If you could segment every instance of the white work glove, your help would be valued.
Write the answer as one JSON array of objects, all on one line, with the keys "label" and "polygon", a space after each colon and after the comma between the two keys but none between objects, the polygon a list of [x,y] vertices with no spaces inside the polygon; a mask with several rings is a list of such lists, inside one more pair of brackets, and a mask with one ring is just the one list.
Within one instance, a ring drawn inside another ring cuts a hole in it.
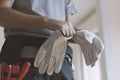
[{"label": "white work glove", "polygon": [[76,33],[73,37],[72,39],[74,42],[79,44],[83,53],[85,60],[85,61],[87,65],[91,65],[92,68],[94,66],[96,61],[100,58],[101,53],[103,52],[104,46],[100,38],[98,37],[94,34],[86,30],[79,30],[77,31],[76,32]]},{"label": "white work glove", "polygon": [[35,58],[34,65],[35,67],[39,68],[39,72],[40,74],[44,74],[46,70],[47,72],[47,74],[50,75],[55,71],[57,73],[60,71],[64,58],[65,53],[67,45],[67,40],[70,39],[71,39],[71,37],[67,37],[63,36],[60,30],[55,31],[44,43],[43,43],[38,52]]}]

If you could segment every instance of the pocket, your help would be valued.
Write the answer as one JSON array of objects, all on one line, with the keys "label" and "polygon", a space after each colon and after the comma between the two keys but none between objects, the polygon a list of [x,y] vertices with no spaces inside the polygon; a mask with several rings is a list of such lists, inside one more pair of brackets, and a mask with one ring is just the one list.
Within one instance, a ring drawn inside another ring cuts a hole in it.
[{"label": "pocket", "polygon": [[62,65],[61,71],[62,77],[64,77],[65,80],[74,80],[73,75],[72,64],[70,64],[70,62],[66,59],[68,58],[65,58],[63,63],[63,67]]}]

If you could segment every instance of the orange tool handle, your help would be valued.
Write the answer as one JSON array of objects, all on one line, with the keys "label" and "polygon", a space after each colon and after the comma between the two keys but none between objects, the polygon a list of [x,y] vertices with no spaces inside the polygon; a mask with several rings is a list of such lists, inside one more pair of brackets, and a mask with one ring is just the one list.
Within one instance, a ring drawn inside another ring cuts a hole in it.
[{"label": "orange tool handle", "polygon": [[18,77],[18,80],[22,80],[29,70],[31,65],[31,63],[30,62],[26,62],[23,67]]},{"label": "orange tool handle", "polygon": [[6,71],[4,72],[9,74],[5,75],[5,80],[9,80],[11,75],[11,70],[12,72],[11,68],[12,70],[12,65],[6,64],[5,70]]},{"label": "orange tool handle", "polygon": [[1,80],[4,80],[4,72],[6,65],[6,63],[3,63],[1,67]]}]

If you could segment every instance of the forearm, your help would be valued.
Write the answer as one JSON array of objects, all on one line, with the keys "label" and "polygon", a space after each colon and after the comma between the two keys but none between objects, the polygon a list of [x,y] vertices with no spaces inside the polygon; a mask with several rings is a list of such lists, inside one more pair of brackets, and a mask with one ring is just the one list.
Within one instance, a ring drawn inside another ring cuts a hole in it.
[{"label": "forearm", "polygon": [[70,14],[66,14],[66,19],[65,17],[66,21],[66,22],[70,22],[71,24],[72,20],[71,17],[72,19],[72,15]]},{"label": "forearm", "polygon": [[25,14],[14,10],[10,8],[4,7],[0,7],[0,25],[6,27],[6,28],[17,29],[22,29],[26,30],[31,29],[35,29],[46,28],[50,29],[55,30],[59,29],[59,27],[57,23],[58,23],[58,21],[46,18],[46,17],[41,16],[37,16]]}]

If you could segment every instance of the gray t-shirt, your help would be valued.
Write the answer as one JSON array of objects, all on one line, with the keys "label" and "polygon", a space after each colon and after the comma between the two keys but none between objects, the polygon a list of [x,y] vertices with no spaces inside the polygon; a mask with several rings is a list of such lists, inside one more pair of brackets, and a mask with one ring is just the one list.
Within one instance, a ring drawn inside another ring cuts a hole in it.
[{"label": "gray t-shirt", "polygon": [[[73,4],[72,0],[11,0],[12,4],[13,4],[12,8],[16,10],[27,14],[34,15],[40,15],[45,16],[51,19],[60,20],[66,21],[65,20],[65,14],[75,14],[76,12],[76,10]],[[25,31],[27,30],[17,30],[5,29],[5,36],[12,35],[27,35],[39,37],[48,37],[52,32],[53,31],[45,28],[42,29],[33,30],[27,31],[29,30]]]}]

